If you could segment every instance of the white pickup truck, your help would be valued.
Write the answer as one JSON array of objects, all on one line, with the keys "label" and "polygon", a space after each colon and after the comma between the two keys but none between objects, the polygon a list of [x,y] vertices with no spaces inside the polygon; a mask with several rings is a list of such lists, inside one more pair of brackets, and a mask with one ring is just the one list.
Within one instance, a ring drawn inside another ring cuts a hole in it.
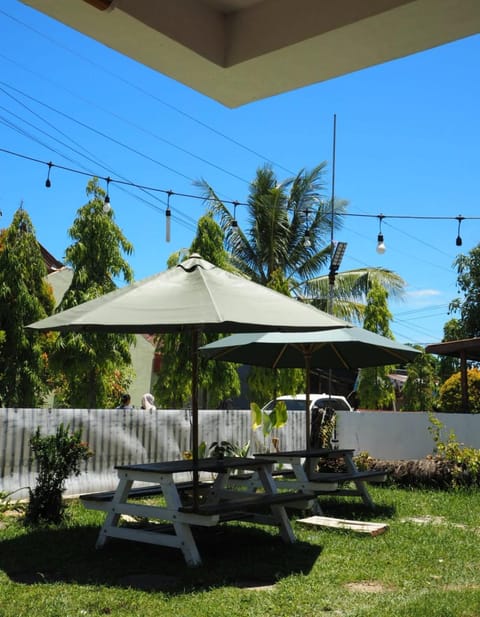
[{"label": "white pickup truck", "polygon": [[[311,411],[315,407],[319,409],[324,409],[329,408],[338,411],[355,411],[344,396],[326,394],[310,393],[310,407]],[[297,394],[295,395],[285,395],[279,396],[274,400],[272,400],[266,404],[263,408],[264,411],[271,411],[273,408],[276,402],[283,401],[286,405],[287,411],[300,410],[305,410],[306,394]]]}]

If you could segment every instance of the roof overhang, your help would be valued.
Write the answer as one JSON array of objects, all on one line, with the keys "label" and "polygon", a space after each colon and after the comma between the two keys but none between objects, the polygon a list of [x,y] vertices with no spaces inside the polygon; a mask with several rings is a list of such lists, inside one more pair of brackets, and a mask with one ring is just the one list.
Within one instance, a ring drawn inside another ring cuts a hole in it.
[{"label": "roof overhang", "polygon": [[411,54],[478,33],[480,24],[480,0],[174,0],[20,0],[25,3],[112,48],[228,106],[233,107],[336,77]]},{"label": "roof overhang", "polygon": [[425,352],[441,355],[445,355],[457,357],[463,357],[470,360],[480,361],[480,338],[473,338],[469,339],[464,339],[427,345],[425,348]]}]

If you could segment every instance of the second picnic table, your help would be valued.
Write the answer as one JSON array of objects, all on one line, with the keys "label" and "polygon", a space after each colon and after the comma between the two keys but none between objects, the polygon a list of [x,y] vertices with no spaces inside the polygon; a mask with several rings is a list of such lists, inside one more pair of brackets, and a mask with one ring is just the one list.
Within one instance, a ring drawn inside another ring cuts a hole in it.
[{"label": "second picnic table", "polygon": [[[359,471],[354,460],[354,450],[342,448],[323,448],[315,449],[284,451],[265,453],[257,453],[253,455],[258,459],[272,459],[282,467],[273,473],[278,489],[301,490],[313,493],[318,497],[322,495],[359,496],[367,507],[373,508],[374,504],[366,485],[367,481],[380,481],[385,479],[385,471]],[[335,471],[323,472],[314,470],[319,461],[343,459],[347,471]],[[255,490],[259,485],[259,476],[252,475],[246,483],[251,490]],[[310,508],[317,514],[321,514],[321,508],[319,502],[315,500]],[[348,483],[352,483],[354,487],[348,486]],[[283,467],[288,464],[288,468]]]}]

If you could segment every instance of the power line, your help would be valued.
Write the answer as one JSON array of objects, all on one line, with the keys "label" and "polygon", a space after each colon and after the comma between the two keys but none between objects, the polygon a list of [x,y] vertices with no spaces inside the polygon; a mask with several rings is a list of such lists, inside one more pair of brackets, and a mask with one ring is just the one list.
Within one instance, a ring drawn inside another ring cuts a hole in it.
[{"label": "power line", "polygon": [[467,220],[480,220],[480,216],[469,216],[465,217],[461,215],[451,216],[423,215],[400,215],[390,214],[386,215],[381,213],[379,214],[357,213],[345,213],[340,216],[355,217],[361,217],[383,219],[400,219],[423,220]]},{"label": "power line", "polygon": [[[90,151],[74,140],[43,117],[0,87],[1,91],[28,111],[37,118],[55,130],[67,139],[78,146],[82,150],[92,156],[87,156],[80,151],[73,148],[67,143],[60,140],[9,110],[1,106],[0,109],[4,109],[8,113],[55,141],[90,161],[100,165],[111,173],[114,171],[103,161],[98,162]],[[186,221],[182,221],[180,217],[173,215],[175,220],[190,230],[195,230],[196,226],[196,222],[192,217],[182,214]],[[141,201],[150,207],[164,214],[165,210],[149,202],[145,199],[141,199],[137,196],[127,190],[123,189],[126,193]],[[37,139],[32,135],[7,121],[12,129],[14,129],[40,144],[45,146],[47,145]],[[157,196],[150,193],[145,189],[139,188],[144,192],[154,199],[165,205],[165,202]],[[82,164],[64,155],[63,156],[69,160],[78,164],[84,169],[86,169]],[[123,175],[117,174],[124,180],[129,181]],[[87,175],[95,175],[89,171]],[[53,167],[53,164],[49,165],[49,167]]]},{"label": "power line", "polygon": [[[56,168],[71,173],[87,176],[94,176],[102,179],[112,184],[117,184],[127,186],[138,189],[143,189],[154,192],[159,192],[164,194],[205,201],[215,201],[215,197],[202,196],[180,192],[173,191],[170,189],[165,189],[141,184],[116,178],[106,177],[98,173],[91,173],[80,170],[40,159],[13,151],[0,147],[0,152],[40,164],[45,165],[50,168]],[[234,200],[221,200],[225,203],[235,205],[248,205],[247,203]]]},{"label": "power line", "polygon": [[167,102],[136,84],[115,73],[107,68],[86,57],[74,50],[41,32],[28,24],[0,9],[1,14],[24,27],[34,32],[39,36],[47,40],[54,45],[66,50],[73,55],[108,74],[123,83],[165,106],[193,122],[226,140],[240,148],[256,156],[262,160],[275,165],[277,167],[293,175],[294,172],[285,167],[262,154],[236,140],[201,120],[182,110],[171,103]]},{"label": "power line", "polygon": [[[178,192],[154,186],[146,185],[118,178],[105,177],[98,173],[88,173],[83,171],[33,157],[0,147],[0,152],[37,163],[45,165],[52,168],[57,168],[72,173],[99,177],[108,182],[133,187],[131,188],[143,189],[197,200],[208,201],[216,201],[216,197],[203,196],[182,192]],[[459,216],[433,216],[411,215],[395,215],[361,214],[343,213],[336,216],[341,217],[360,216],[374,218],[381,216],[392,218],[405,218],[415,220],[458,220]],[[236,206],[248,206],[248,202],[243,202],[238,200],[222,199],[222,203],[227,203]],[[480,220],[480,217],[474,216],[461,216],[461,220]]]},{"label": "power line", "polygon": [[[74,118],[63,112],[28,95],[23,94],[28,98],[47,108],[90,131],[136,154],[141,157],[162,167],[173,173],[193,182],[193,179],[185,174],[167,165],[124,143],[117,139]],[[8,87],[10,86],[4,82],[0,82]],[[18,92],[23,93],[15,88],[12,88]]]},{"label": "power line", "polygon": [[[124,119],[109,110],[107,113],[123,121],[146,134],[206,164],[240,181],[248,184],[247,180],[204,158],[192,153],[192,152],[160,136],[149,131],[130,121]],[[31,96],[11,85],[5,82],[0,83],[16,92],[40,105],[44,106],[67,119],[93,131],[105,138],[109,139],[126,148],[130,148],[127,145],[105,134],[61,111]],[[5,90],[1,90],[7,94]],[[13,99],[20,103],[17,99]],[[101,107],[97,106],[104,111]]]}]

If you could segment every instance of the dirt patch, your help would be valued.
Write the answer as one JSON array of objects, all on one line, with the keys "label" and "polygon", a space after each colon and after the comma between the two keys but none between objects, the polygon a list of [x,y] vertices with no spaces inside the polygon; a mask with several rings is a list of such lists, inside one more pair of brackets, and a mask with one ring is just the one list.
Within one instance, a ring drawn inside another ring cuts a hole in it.
[{"label": "dirt patch", "polygon": [[385,585],[378,581],[361,581],[357,582],[347,583],[345,586],[348,590],[353,592],[374,593],[382,593],[389,592],[393,591],[393,588]]},{"label": "dirt patch", "polygon": [[440,516],[436,516],[426,515],[427,516],[413,517],[409,517],[401,519],[401,522],[410,522],[418,524],[433,524],[437,525],[442,524],[446,524],[445,518]]},{"label": "dirt patch", "polygon": [[401,522],[409,522],[417,524],[447,525],[455,528],[473,531],[475,533],[480,533],[480,528],[475,527],[473,528],[461,523],[449,523],[444,517],[440,516],[436,516],[426,515],[427,516],[415,517],[409,517],[401,519]]}]

